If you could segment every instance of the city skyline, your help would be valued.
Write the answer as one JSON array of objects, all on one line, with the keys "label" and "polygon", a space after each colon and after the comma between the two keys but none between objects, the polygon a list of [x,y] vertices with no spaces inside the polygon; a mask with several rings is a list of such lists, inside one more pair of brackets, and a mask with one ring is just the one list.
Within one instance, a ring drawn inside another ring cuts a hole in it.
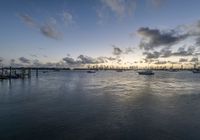
[{"label": "city skyline", "polygon": [[198,14],[200,11],[198,5],[200,2],[197,0],[185,1],[187,0],[178,0],[174,1],[170,0],[87,0],[83,1],[61,0],[56,1],[50,0],[48,2],[36,0],[2,0],[0,7],[1,10],[0,15],[3,19],[0,23],[1,27],[0,42],[1,40],[0,50],[0,63],[6,66],[31,66],[62,67],[82,67],[90,65],[103,65],[126,66],[133,66],[131,65],[143,66],[149,63],[154,65],[165,66],[163,65],[171,66],[172,63],[189,67],[198,62],[198,57],[200,53],[200,18]]}]

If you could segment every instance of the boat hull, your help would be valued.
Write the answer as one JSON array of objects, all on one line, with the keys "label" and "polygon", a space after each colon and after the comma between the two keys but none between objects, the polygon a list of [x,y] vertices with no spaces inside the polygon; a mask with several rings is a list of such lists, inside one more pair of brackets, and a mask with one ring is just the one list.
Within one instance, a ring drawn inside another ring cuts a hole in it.
[{"label": "boat hull", "polygon": [[152,72],[138,72],[139,75],[154,75],[154,73]]}]

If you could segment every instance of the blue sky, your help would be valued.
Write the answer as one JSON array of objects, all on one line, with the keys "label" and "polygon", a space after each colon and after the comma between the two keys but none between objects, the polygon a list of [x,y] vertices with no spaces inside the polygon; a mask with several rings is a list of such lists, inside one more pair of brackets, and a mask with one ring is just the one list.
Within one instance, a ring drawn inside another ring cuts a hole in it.
[{"label": "blue sky", "polygon": [[[83,55],[85,60],[89,59],[88,63],[95,64],[100,62],[96,59],[100,57],[106,59],[110,57],[115,58],[114,62],[118,64],[131,63],[138,63],[141,61],[150,61],[155,63],[159,61],[165,62],[170,61],[178,62],[185,59],[185,63],[190,62],[194,57],[198,57],[199,49],[197,40],[199,39],[200,31],[196,33],[199,30],[198,25],[200,9],[199,10],[200,1],[196,0],[107,0],[47,0],[0,0],[0,16],[2,20],[0,22],[1,29],[0,36],[0,53],[1,63],[9,65],[11,60],[16,63],[24,63],[22,58],[26,59],[25,63],[29,65],[36,61],[44,64],[49,62],[53,63],[68,64],[87,64],[87,62],[83,62],[83,58],[78,56]],[[163,58],[162,49],[171,51],[169,56]],[[141,47],[142,42],[149,46],[154,45],[149,49],[145,48],[146,46]],[[152,43],[152,39],[160,40],[159,44]],[[162,39],[166,37],[172,41],[167,43]],[[68,59],[73,60],[74,63],[67,62]],[[140,32],[141,27],[147,29]],[[191,53],[185,53],[190,50],[193,49]],[[110,59],[103,62],[107,64]],[[188,36],[182,38],[183,35]],[[154,33],[158,31],[156,35]]]}]

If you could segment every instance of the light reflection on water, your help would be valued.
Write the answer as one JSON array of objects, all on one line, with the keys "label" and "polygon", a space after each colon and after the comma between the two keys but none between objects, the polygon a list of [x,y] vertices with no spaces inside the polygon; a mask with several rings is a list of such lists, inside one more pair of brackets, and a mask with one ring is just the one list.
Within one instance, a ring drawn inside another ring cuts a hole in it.
[{"label": "light reflection on water", "polygon": [[42,140],[47,139],[49,140],[92,139],[161,139],[177,139],[186,140],[188,139],[199,140],[200,136],[199,132],[200,128],[200,75],[189,72],[156,72],[154,76],[142,76],[133,71],[128,71],[120,73],[113,71],[100,71],[94,74],[89,74],[85,72],[78,72],[64,71],[58,72],[41,73],[37,79],[34,75],[31,79],[8,81],[10,80],[0,81],[0,139],[5,140],[19,139],[22,140]]}]

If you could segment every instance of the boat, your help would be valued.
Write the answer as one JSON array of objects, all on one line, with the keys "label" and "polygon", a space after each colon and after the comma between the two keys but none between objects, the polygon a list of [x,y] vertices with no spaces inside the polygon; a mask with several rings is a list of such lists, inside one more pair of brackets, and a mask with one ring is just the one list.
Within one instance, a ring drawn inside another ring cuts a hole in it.
[{"label": "boat", "polygon": [[94,70],[88,70],[87,73],[96,73],[96,71]]},{"label": "boat", "polygon": [[123,70],[121,69],[117,69],[116,72],[123,72]]},{"label": "boat", "polygon": [[151,70],[144,70],[146,71],[141,71],[137,73],[140,75],[154,75],[154,72]]},{"label": "boat", "polygon": [[195,69],[191,71],[194,73],[200,73],[200,69]]},{"label": "boat", "polygon": [[167,71],[172,72],[178,72],[178,69],[170,69]]},{"label": "boat", "polygon": [[43,71],[43,73],[48,73],[48,71]]}]

